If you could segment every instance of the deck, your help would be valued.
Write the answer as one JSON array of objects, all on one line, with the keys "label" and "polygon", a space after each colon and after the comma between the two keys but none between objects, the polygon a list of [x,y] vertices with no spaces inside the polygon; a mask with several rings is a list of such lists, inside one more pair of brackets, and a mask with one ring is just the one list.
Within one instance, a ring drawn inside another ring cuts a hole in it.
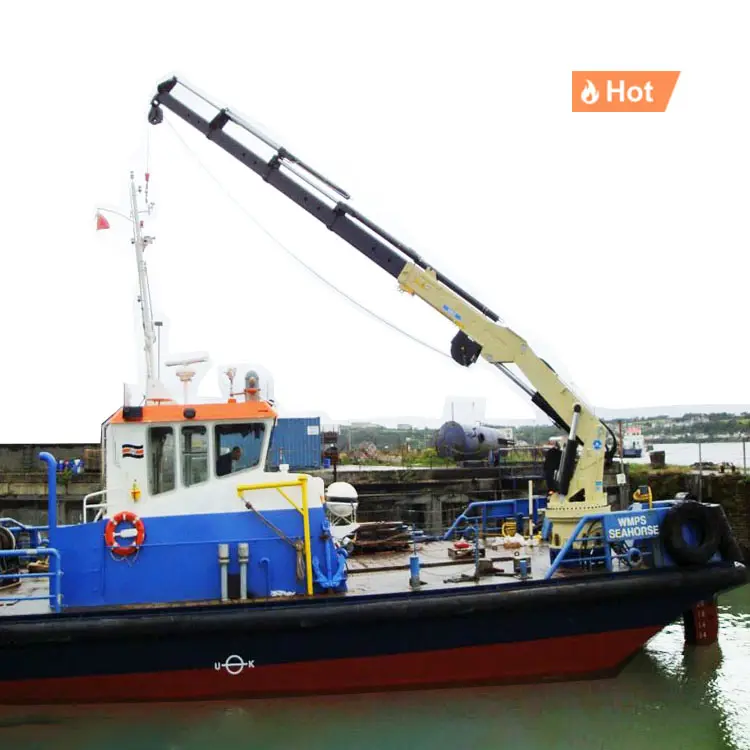
[{"label": "deck", "polygon": [[[424,590],[445,590],[471,586],[519,582],[519,577],[514,574],[514,555],[519,549],[503,547],[501,540],[488,539],[486,546],[479,546],[484,553],[479,559],[483,573],[477,580],[474,576],[476,566],[473,550],[468,556],[456,559],[450,555],[454,542],[444,541],[421,542],[416,545],[420,561],[420,581]],[[377,552],[352,556],[348,562],[348,592],[342,596],[356,596],[406,592],[410,590],[410,558],[413,554],[413,547],[399,551]],[[51,612],[49,601],[45,599],[27,599],[26,597],[48,597],[49,583],[47,578],[21,579],[20,584],[10,588],[0,589],[0,598],[6,598],[0,605],[0,616],[38,615]],[[530,552],[531,570],[528,580],[540,580],[550,567],[548,546],[522,547],[521,555]],[[242,602],[238,600],[217,602],[195,601],[195,605],[222,604],[228,607]],[[287,600],[294,597],[275,597],[271,601]],[[145,605],[130,605],[122,609],[141,608]],[[253,600],[260,602],[270,600],[264,598]],[[185,606],[185,601],[172,606]]]},{"label": "deck", "polygon": [[[520,579],[514,574],[514,553],[518,550],[493,544],[488,540],[487,546],[483,548],[484,557],[480,557],[480,566],[488,568],[488,572],[475,579],[474,575],[476,566],[473,554],[461,559],[454,559],[448,554],[454,543],[446,541],[436,541],[416,545],[420,561],[420,580],[425,588],[442,589],[508,582],[516,582]],[[382,552],[351,557],[349,561],[348,594],[355,595],[394,593],[409,590],[409,558],[413,553],[412,549],[395,552]],[[550,566],[548,546],[544,545],[522,548],[531,553],[531,579],[542,579]]]}]

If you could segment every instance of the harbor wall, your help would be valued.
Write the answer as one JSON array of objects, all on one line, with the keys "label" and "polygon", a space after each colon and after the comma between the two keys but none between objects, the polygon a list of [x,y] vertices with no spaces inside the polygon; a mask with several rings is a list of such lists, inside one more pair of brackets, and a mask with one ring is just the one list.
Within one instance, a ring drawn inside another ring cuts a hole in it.
[{"label": "harbor wall", "polygon": [[678,492],[689,492],[692,496],[705,502],[717,503],[723,507],[734,532],[743,550],[746,560],[750,562],[750,475],[744,475],[739,472],[701,472],[675,467],[654,470],[645,465],[630,465],[630,483],[632,492],[639,485],[648,483],[655,499],[665,499],[674,497]]}]

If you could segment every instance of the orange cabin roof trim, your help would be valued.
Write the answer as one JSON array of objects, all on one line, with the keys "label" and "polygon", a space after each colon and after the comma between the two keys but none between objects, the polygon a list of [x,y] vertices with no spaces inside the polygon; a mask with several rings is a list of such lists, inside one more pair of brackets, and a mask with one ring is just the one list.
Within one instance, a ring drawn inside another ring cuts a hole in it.
[{"label": "orange cabin roof trim", "polygon": [[[142,418],[125,420],[122,407],[109,420],[109,424],[118,424],[182,422],[186,423],[208,421],[262,419],[276,418],[277,414],[267,402],[261,401],[236,402],[197,404],[177,404],[171,403],[155,405],[143,405],[142,410]],[[193,410],[195,416],[189,417],[184,414],[189,410]]]}]

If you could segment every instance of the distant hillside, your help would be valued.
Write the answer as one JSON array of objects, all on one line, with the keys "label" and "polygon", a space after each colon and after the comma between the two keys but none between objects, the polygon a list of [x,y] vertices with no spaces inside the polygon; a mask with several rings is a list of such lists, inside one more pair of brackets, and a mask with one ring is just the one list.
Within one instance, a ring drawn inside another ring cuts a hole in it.
[{"label": "distant hillside", "polygon": [[744,412],[750,412],[750,404],[738,405],[731,404],[727,405],[715,404],[711,405],[684,405],[634,408],[624,409],[597,409],[597,414],[603,419],[630,419],[638,417],[649,417],[666,416],[672,418],[680,417],[687,413],[700,414],[715,414],[719,413],[740,414]]},{"label": "distant hillside", "polygon": [[[625,428],[634,424],[638,425],[647,441],[654,443],[735,442],[746,440],[750,435],[750,407],[742,405],[698,405],[624,410],[608,410],[600,416],[617,430],[617,420]],[[373,443],[380,451],[409,446],[413,449],[422,450],[433,446],[440,420],[412,416],[353,421],[341,427],[339,443],[342,450],[350,450],[364,443]],[[515,439],[521,444],[541,445],[560,433],[560,429],[549,422],[521,420],[483,419],[484,424],[502,427],[508,426],[513,428]],[[468,425],[477,423],[467,419],[463,424]]]},{"label": "distant hillside", "polygon": [[[744,412],[750,412],[750,404],[734,405],[715,404],[713,405],[687,405],[644,407],[621,409],[597,409],[597,414],[606,421],[620,419],[633,419],[639,417],[650,418],[660,416],[665,416],[671,418],[677,418],[689,413],[721,413],[740,414]],[[395,429],[399,424],[407,424],[417,428],[438,429],[445,420],[438,418],[419,416],[399,416],[395,417],[374,417],[350,420],[350,423],[367,422]],[[540,412],[537,419],[505,419],[500,416],[483,418],[482,423],[490,425],[521,427],[551,423]]]}]

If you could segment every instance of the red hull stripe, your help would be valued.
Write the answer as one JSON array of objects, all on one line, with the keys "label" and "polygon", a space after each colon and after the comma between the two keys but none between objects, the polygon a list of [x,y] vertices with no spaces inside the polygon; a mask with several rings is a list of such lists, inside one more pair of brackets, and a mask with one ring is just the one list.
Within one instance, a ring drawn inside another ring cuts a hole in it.
[{"label": "red hull stripe", "polygon": [[[246,666],[237,674],[228,674],[226,667],[146,673],[5,681],[0,681],[0,704],[92,703],[167,700],[199,700],[361,692],[383,690],[572,679],[613,673],[662,627],[643,628],[504,644],[381,656],[263,665],[262,654],[237,655],[254,663],[253,667]],[[230,655],[216,654],[222,662]]]}]

